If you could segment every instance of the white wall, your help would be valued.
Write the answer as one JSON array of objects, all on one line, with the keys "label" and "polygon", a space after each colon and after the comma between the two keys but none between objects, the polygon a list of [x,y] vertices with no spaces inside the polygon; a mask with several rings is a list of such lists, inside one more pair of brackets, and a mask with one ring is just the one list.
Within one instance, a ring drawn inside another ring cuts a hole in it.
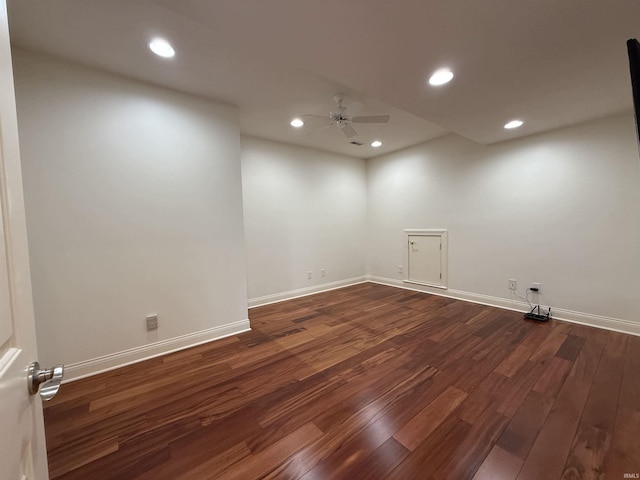
[{"label": "white wall", "polygon": [[[640,165],[631,115],[618,116],[494,146],[481,146],[454,135],[368,161],[247,137],[240,139],[234,108],[19,50],[14,51],[16,86],[38,338],[42,364],[75,363],[151,344],[167,351],[175,339],[236,324],[246,320],[247,293],[253,304],[353,281],[367,273],[378,279],[401,280],[396,266],[405,262],[404,228],[447,228],[449,232],[449,291],[509,299],[506,279],[517,278],[521,291],[533,281],[543,282],[542,302],[562,309],[639,322],[640,298],[634,288],[640,268]],[[144,317],[153,311],[159,314],[160,330],[149,333],[144,330]]]},{"label": "white wall", "polygon": [[[78,362],[246,320],[246,268],[244,258],[239,129],[234,108],[19,50],[13,50],[32,274],[40,360],[44,364]],[[157,332],[145,332],[144,316],[157,311],[160,326]]]},{"label": "white wall", "polygon": [[[281,298],[275,294],[314,287],[364,276],[366,253],[366,169],[364,160],[243,136],[242,141],[242,172],[245,230],[248,270],[248,285],[250,304]],[[307,271],[312,271],[313,279],[307,280]],[[326,277],[319,276],[322,268],[326,269]]]},{"label": "white wall", "polygon": [[637,289],[640,270],[640,163],[632,115],[621,115],[492,146],[482,146],[453,135],[368,161],[369,275],[398,281],[397,265],[404,263],[405,245],[402,230],[406,228],[447,228],[449,232],[449,289],[501,298],[510,298],[506,280],[516,278],[521,293],[533,282],[543,282],[541,302],[563,309],[631,321],[640,322],[640,294]]}]

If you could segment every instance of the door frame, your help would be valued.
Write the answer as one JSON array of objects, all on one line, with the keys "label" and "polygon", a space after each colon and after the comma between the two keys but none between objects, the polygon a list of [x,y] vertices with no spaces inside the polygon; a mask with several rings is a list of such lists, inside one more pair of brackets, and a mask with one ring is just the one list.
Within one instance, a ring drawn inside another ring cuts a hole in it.
[{"label": "door frame", "polygon": [[[404,229],[404,259],[406,267],[404,270],[404,277],[403,282],[413,284],[427,286],[442,289],[448,289],[448,229],[414,229]],[[410,280],[410,257],[409,236],[435,236],[440,237],[441,243],[441,253],[440,257],[442,278],[440,284],[420,282],[414,280]]]}]

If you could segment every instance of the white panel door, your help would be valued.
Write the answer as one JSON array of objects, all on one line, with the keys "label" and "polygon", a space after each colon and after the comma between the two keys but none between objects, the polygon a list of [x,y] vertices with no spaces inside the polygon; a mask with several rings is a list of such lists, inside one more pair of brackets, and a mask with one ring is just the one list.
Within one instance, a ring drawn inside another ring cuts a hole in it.
[{"label": "white panel door", "polygon": [[9,480],[38,479],[48,479],[41,398],[37,395],[29,395],[27,385],[27,369],[29,364],[36,360],[36,346],[26,232],[14,92],[7,18],[6,0],[0,0],[0,330],[0,478]]},{"label": "white panel door", "polygon": [[441,235],[408,235],[408,247],[409,251],[408,260],[408,271],[409,281],[423,284],[440,285],[442,281],[441,240]]}]

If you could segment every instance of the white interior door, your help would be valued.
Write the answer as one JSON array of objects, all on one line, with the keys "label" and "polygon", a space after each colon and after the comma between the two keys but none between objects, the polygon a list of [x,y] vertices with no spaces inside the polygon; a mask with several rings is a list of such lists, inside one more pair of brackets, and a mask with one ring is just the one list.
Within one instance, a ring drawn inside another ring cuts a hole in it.
[{"label": "white interior door", "polygon": [[41,398],[37,395],[30,395],[27,386],[27,369],[30,363],[36,360],[36,345],[26,232],[14,91],[7,17],[6,0],[0,0],[0,330],[0,479],[48,479]]},{"label": "white interior door", "polygon": [[441,242],[441,235],[408,235],[408,271],[409,281],[422,284],[435,285],[440,285],[442,281]]}]

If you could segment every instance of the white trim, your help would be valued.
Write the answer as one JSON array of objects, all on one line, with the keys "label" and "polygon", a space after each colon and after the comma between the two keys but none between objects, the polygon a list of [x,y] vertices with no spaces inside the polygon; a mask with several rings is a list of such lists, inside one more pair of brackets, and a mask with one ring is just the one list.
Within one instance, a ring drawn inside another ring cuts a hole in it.
[{"label": "white trim", "polygon": [[251,330],[249,320],[243,320],[224,325],[137,347],[92,359],[66,365],[63,383],[67,383],[80,379],[153,358],[244,332]]},{"label": "white trim", "polygon": [[441,229],[417,229],[413,228],[415,229],[404,229],[404,232],[408,235],[435,235],[439,236],[448,232],[448,231],[449,230],[440,228]]},{"label": "white trim", "polygon": [[[249,320],[248,319],[173,338],[80,362],[65,365],[65,377],[62,383],[66,383],[167,354],[251,330]],[[249,300],[250,308],[270,304],[363,283],[368,282],[470,302],[520,312],[525,312],[529,310],[528,304],[520,301],[468,292],[429,286],[412,283],[413,287],[408,287],[409,283],[402,280],[367,275],[353,278],[257,298]],[[626,320],[556,308],[555,308],[552,311],[553,319],[640,336],[640,323]]]},{"label": "white trim", "polygon": [[448,290],[448,287],[444,285],[432,284],[415,281],[411,280],[406,280],[407,279],[403,280],[403,284],[404,283],[430,287],[437,288],[445,290]]},{"label": "white trim", "polygon": [[[374,283],[451,298],[495,307],[514,311],[523,312],[529,311],[529,305],[521,301],[450,289],[444,291],[440,288],[413,284],[415,287],[410,287],[402,280],[367,275],[367,280]],[[559,320],[634,335],[640,336],[640,322],[626,320],[557,308],[552,308],[552,319]]]},{"label": "white trim", "polygon": [[362,276],[318,285],[264,296],[253,298],[248,300],[248,307],[249,309],[270,304],[310,295],[317,293],[323,292],[367,282],[366,277]]}]

